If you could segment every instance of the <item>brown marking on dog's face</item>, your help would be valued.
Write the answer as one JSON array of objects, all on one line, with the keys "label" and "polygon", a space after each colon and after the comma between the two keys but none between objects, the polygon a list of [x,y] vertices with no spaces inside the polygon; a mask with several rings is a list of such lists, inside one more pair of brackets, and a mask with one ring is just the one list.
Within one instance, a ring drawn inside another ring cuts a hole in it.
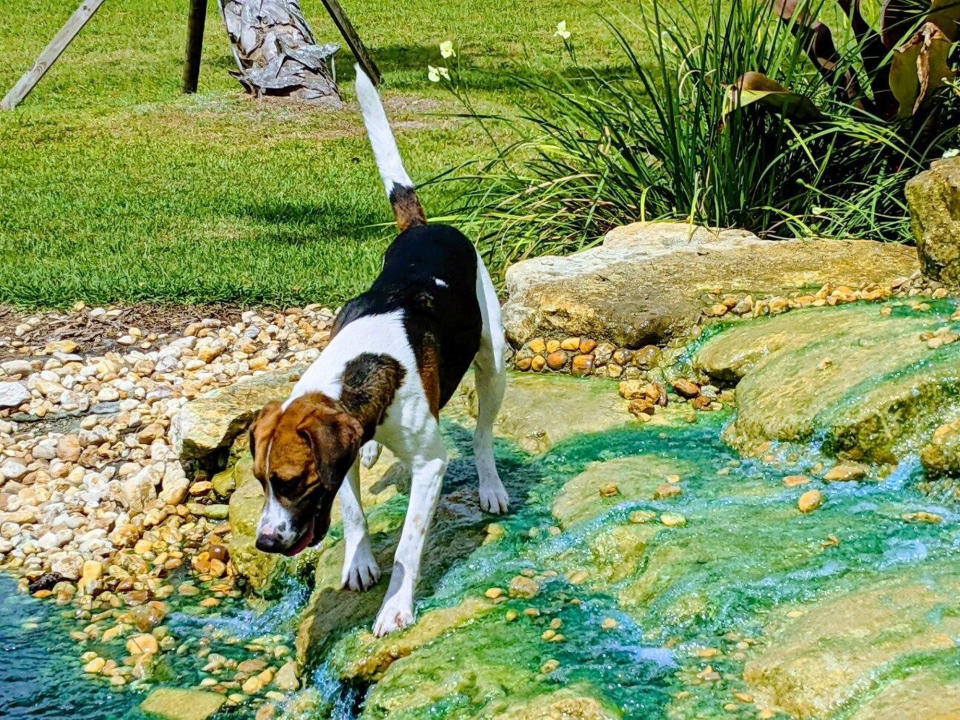
[{"label": "brown marking on dog's face", "polygon": [[264,408],[251,428],[250,439],[254,473],[263,486],[267,497],[258,530],[257,547],[264,551],[293,554],[320,541],[328,530],[333,499],[359,450],[363,432],[359,422],[337,402],[319,392],[296,398],[284,412],[279,404],[273,403]]}]

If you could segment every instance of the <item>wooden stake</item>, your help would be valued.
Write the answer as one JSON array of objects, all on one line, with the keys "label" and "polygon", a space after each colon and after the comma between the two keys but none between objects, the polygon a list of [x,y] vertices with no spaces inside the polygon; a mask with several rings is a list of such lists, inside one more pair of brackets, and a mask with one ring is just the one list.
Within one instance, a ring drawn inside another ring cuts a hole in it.
[{"label": "wooden stake", "polygon": [[41,53],[34,65],[27,71],[0,102],[0,109],[10,110],[16,107],[33,89],[105,1],[106,0],[85,0],[72,15],[53,39]]},{"label": "wooden stake", "polygon": [[183,71],[182,88],[183,93],[195,93],[198,87],[206,13],[207,9],[207,0],[190,0],[190,11],[188,20],[186,54]]},{"label": "wooden stake", "polygon": [[379,70],[369,54],[365,46],[337,0],[322,0],[330,15],[354,56],[375,85],[381,83],[381,76]]}]

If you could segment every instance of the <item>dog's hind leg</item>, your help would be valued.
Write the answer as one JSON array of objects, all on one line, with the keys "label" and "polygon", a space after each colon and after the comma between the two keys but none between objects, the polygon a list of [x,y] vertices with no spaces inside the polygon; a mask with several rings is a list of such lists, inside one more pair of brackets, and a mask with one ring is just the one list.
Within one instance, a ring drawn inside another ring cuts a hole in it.
[{"label": "dog's hind leg", "polygon": [[343,520],[344,533],[345,555],[342,573],[342,586],[355,591],[370,589],[380,578],[380,570],[371,549],[367,524],[361,503],[359,481],[359,464],[355,461],[339,490]]},{"label": "dog's hind leg", "polygon": [[479,481],[479,493],[481,510],[496,514],[507,512],[509,503],[508,495],[499,476],[495,462],[493,442],[493,425],[500,408],[505,390],[506,374],[504,354],[506,345],[502,325],[500,307],[494,286],[482,261],[478,254],[477,283],[477,294],[483,320],[480,347],[474,362],[478,408],[478,416],[474,439],[474,452]]}]

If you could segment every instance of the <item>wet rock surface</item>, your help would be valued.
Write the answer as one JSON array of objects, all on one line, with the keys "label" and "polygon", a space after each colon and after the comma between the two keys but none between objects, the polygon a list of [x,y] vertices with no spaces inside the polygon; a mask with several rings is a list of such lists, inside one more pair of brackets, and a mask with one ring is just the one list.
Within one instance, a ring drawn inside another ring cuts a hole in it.
[{"label": "wet rock surface", "polygon": [[915,250],[900,245],[860,241],[813,240],[781,242],[763,241],[744,231],[718,231],[677,223],[638,223],[610,231],[602,246],[563,257],[543,257],[519,262],[506,271],[507,300],[503,315],[508,337],[516,347],[538,336],[566,335],[583,336],[632,348],[659,343],[684,334],[716,300],[708,299],[712,292],[750,294],[758,297],[783,296],[800,291],[815,290],[827,284],[857,288],[866,283],[888,284],[915,271],[918,265]]},{"label": "wet rock surface", "polygon": [[[69,346],[28,348],[26,364],[2,365],[8,382],[25,383],[31,399],[0,413],[0,555],[24,589],[65,607],[59,631],[77,643],[72,672],[159,717],[322,718],[485,718],[932,717],[952,712],[960,681],[955,662],[960,578],[956,572],[956,502],[923,488],[929,476],[954,477],[954,378],[960,343],[955,301],[941,291],[874,297],[867,303],[834,287],[811,309],[792,297],[775,316],[715,324],[695,346],[672,353],[644,351],[638,376],[605,381],[552,374],[513,374],[496,428],[498,465],[511,497],[511,513],[497,517],[480,513],[472,447],[475,401],[470,377],[451,402],[441,424],[452,457],[426,552],[414,626],[378,640],[369,631],[385,590],[409,491],[409,473],[386,452],[360,479],[374,549],[385,576],[366,594],[341,590],[342,532],[336,508],[330,533],[316,548],[289,561],[258,553],[252,543],[263,494],[251,472],[243,427],[262,403],[286,392],[293,374],[323,345],[329,314],[306,310],[196,328],[174,365],[160,348],[110,359],[111,378],[100,356],[69,360]],[[568,358],[618,352],[577,333],[538,345],[537,354],[566,353]]]},{"label": "wet rock surface", "polygon": [[936,279],[955,285],[960,284],[960,158],[951,158],[934,162],[929,170],[921,173],[906,183],[905,190],[920,259],[925,274]]},{"label": "wet rock surface", "polygon": [[849,458],[894,463],[929,439],[938,426],[960,410],[960,346],[941,342],[957,323],[955,302],[947,300],[928,302],[915,299],[832,309],[812,308],[732,328],[702,343],[693,364],[720,383],[736,384],[738,414],[726,437],[738,447],[754,453],[768,441],[807,442],[819,437],[828,451]]}]

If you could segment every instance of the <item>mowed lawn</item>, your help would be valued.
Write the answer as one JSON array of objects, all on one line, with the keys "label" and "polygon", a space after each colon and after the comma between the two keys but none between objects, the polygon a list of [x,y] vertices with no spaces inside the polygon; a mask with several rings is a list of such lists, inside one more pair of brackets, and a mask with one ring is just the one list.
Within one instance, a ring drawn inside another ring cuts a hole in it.
[{"label": "mowed lawn", "polygon": [[[393,235],[390,213],[352,97],[352,60],[346,50],[340,54],[337,70],[348,104],[342,111],[312,109],[281,102],[251,100],[228,73],[233,61],[215,3],[210,0],[199,94],[183,97],[180,88],[187,0],[109,0],[33,93],[13,112],[0,113],[0,302],[29,306],[65,306],[81,299],[90,303],[138,302],[339,303],[364,287],[377,271],[384,246]],[[615,70],[621,58],[600,13],[622,26],[637,18],[636,0],[346,0],[343,4],[385,75],[384,94],[409,171],[419,183],[484,152],[485,138],[477,128],[452,116],[463,109],[427,78],[426,65],[440,63],[438,43],[451,38],[458,48],[477,101],[487,108],[516,108],[523,99],[513,77],[517,69],[535,74],[565,67],[555,23],[565,19],[583,65]],[[0,14],[0,93],[5,94],[74,9],[79,0],[19,0]],[[340,40],[318,0],[301,3],[320,40]],[[433,185],[422,193],[429,214],[438,215],[454,201],[452,185]]]}]

